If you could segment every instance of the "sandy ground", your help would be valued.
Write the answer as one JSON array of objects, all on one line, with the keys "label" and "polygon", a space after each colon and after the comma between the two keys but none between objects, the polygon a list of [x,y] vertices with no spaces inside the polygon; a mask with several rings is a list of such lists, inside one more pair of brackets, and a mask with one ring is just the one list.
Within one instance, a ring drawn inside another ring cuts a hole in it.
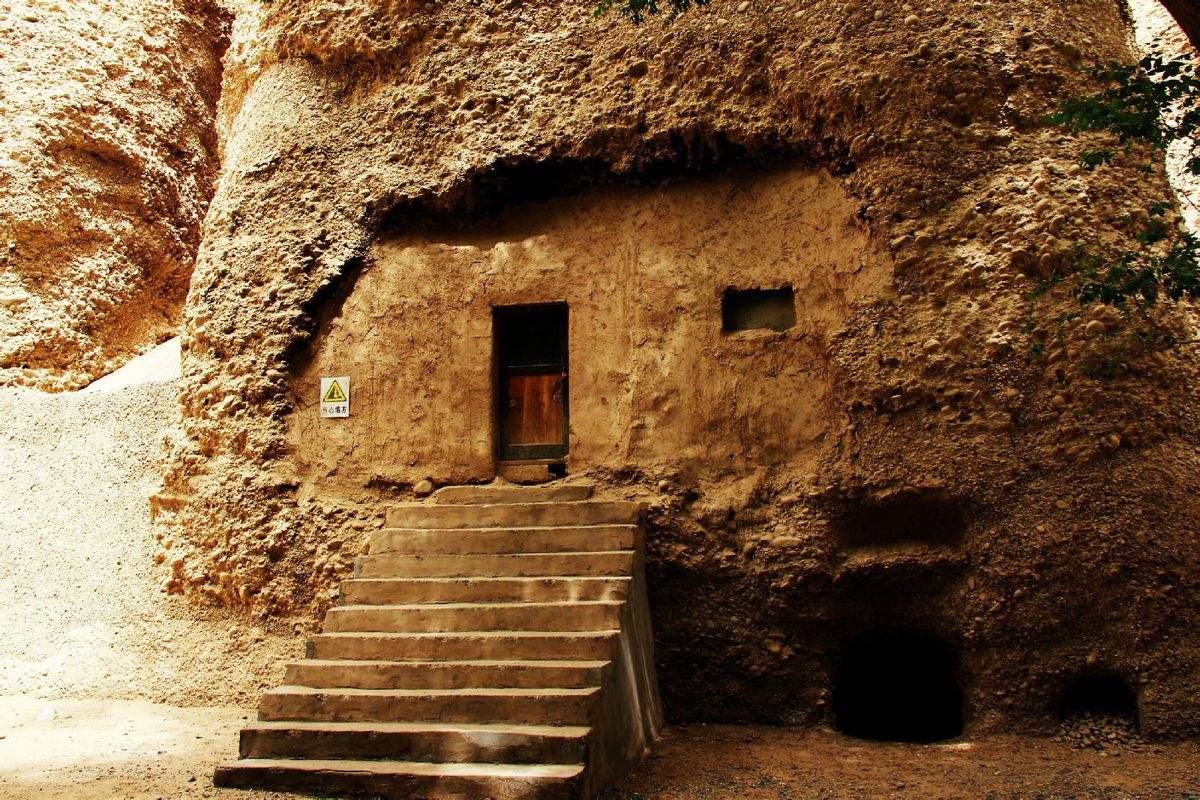
[{"label": "sandy ground", "polygon": [[43,701],[25,697],[2,697],[0,707],[0,798],[160,798],[197,797],[259,798],[273,795],[215,790],[210,781],[215,763],[236,756],[236,731],[251,712],[241,708],[181,708],[134,701]]},{"label": "sandy ground", "polygon": [[83,395],[101,393],[121,392],[143,384],[156,384],[167,383],[177,380],[181,374],[181,336],[176,336],[142,354],[128,361],[122,368],[101,377],[78,392]]},{"label": "sandy ground", "polygon": [[237,730],[263,686],[275,683],[285,660],[300,653],[301,637],[275,637],[214,609],[199,609],[161,592],[147,498],[159,488],[162,438],[176,416],[177,342],[171,342],[79,393],[53,395],[27,390],[0,389],[0,519],[5,522],[0,544],[0,791],[2,797],[177,797],[187,788],[208,788],[213,763],[236,754]]}]

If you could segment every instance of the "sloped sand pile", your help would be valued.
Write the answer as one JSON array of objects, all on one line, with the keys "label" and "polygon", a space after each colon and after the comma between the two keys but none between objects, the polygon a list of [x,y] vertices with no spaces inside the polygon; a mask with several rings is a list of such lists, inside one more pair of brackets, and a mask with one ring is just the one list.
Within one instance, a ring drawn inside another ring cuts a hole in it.
[{"label": "sloped sand pile", "polygon": [[65,698],[126,698],[185,705],[252,704],[260,686],[269,684],[289,651],[300,647],[299,637],[274,637],[221,614],[162,592],[149,516],[149,497],[159,487],[162,440],[176,415],[176,384],[168,379],[178,373],[178,361],[158,355],[108,376],[92,391],[57,395],[22,389],[0,389],[0,516],[4,529],[0,542],[0,695],[31,695],[50,700]]}]

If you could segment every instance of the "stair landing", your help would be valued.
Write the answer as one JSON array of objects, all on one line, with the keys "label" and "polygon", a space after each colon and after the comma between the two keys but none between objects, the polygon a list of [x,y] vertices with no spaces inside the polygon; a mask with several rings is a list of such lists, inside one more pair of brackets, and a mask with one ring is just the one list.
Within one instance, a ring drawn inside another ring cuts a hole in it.
[{"label": "stair landing", "polygon": [[553,485],[530,488],[506,485],[446,487],[428,501],[389,508],[386,528],[372,534],[368,555],[357,560],[353,577],[342,584],[340,601],[326,616],[323,632],[309,641],[307,659],[287,666],[286,684],[263,694],[258,720],[242,730],[238,760],[219,766],[213,780],[218,786],[289,791],[332,796],[516,800],[589,800],[638,760],[661,730],[662,718],[653,666],[638,506],[629,502],[593,500],[590,487]]}]

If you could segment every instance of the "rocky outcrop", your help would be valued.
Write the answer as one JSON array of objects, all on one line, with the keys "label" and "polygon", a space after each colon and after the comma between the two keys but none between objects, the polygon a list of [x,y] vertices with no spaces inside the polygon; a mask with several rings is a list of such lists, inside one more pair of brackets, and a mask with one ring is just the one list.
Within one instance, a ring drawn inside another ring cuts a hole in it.
[{"label": "rocky outcrop", "polygon": [[1194,47],[1200,46],[1200,8],[1195,3],[1184,0],[1163,0],[1162,5],[1169,11]]},{"label": "rocky outcrop", "polygon": [[66,390],[88,383],[147,347],[176,335],[203,222],[219,164],[214,118],[221,87],[221,60],[227,39],[227,14],[213,1],[158,0],[130,3],[11,0],[0,9],[0,162],[0,383]]},{"label": "rocky outcrop", "polygon": [[[820,402],[802,397],[806,456],[789,460],[787,440],[737,427],[746,417],[679,396],[651,404],[655,414],[732,444],[722,458],[673,459],[667,451],[627,448],[570,463],[606,493],[651,502],[647,566],[665,711],[676,718],[802,722],[829,719],[831,689],[847,636],[903,625],[944,640],[961,661],[969,725],[975,730],[1054,729],[1056,697],[1080,670],[1107,668],[1135,686],[1148,734],[1195,734],[1200,712],[1191,684],[1200,664],[1199,617],[1188,597],[1200,584],[1200,487],[1196,348],[1133,357],[1115,376],[1097,368],[1122,321],[1105,308],[1084,308],[1055,288],[1033,302],[1035,288],[1069,260],[1074,241],[1128,242],[1148,205],[1172,199],[1165,178],[1144,174],[1138,157],[1090,173],[1077,164],[1083,142],[1044,123],[1059,98],[1089,88],[1080,68],[1097,60],[1130,60],[1126,25],[1115,3],[945,2],[922,8],[882,3],[714,3],[705,11],[634,27],[615,15],[596,18],[589,3],[278,0],[247,24],[229,82],[236,111],[224,177],[209,217],[185,321],[184,426],[158,506],[172,588],[266,616],[319,615],[390,498],[407,496],[415,473],[467,482],[490,479],[490,467],[420,449],[388,475],[295,457],[303,415],[314,414],[308,366],[330,355],[329,342],[370,340],[405,304],[377,309],[363,287],[407,285],[428,308],[454,308],[464,290],[481,309],[509,289],[506,270],[561,245],[540,227],[473,234],[481,217],[527,203],[672,182],[680,178],[785,164],[808,172],[798,185],[840,184],[820,202],[869,240],[873,267],[860,293],[837,294],[828,323],[778,339],[819,363]],[[630,330],[631,341],[665,349],[692,309],[692,294]],[[404,333],[415,364],[455,331],[433,325]],[[429,401],[455,418],[454,394],[438,394],[439,361],[429,358],[412,372],[431,376]],[[437,282],[438,247],[455,270],[474,265],[479,283]],[[717,362],[724,371],[749,370],[761,351],[750,346]],[[608,378],[638,397],[638,377],[615,363]],[[613,223],[614,248],[638,249],[639,234]],[[788,216],[775,216],[756,232],[767,251]],[[685,382],[698,393],[723,389],[699,370]],[[406,285],[403,265],[425,265],[427,279]],[[846,286],[817,271],[813,285]],[[1182,311],[1170,324],[1193,325]]]}]

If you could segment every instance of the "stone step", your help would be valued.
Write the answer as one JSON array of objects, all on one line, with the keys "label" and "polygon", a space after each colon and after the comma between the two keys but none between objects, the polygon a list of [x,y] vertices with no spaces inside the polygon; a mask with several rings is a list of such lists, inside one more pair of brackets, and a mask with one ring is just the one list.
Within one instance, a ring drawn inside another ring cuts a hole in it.
[{"label": "stone step", "polygon": [[592,494],[592,487],[587,485],[550,485],[531,487],[511,485],[446,486],[433,494],[434,502],[440,504],[472,504],[574,502],[588,500]]},{"label": "stone step", "polygon": [[439,763],[458,762],[529,764],[578,764],[584,761],[590,728],[579,726],[498,725],[432,723],[352,723],[283,721],[253,723],[241,731],[239,752],[241,758],[370,759]]},{"label": "stone step", "polygon": [[341,583],[341,601],[353,605],[397,605],[415,603],[499,602],[534,602],[623,600],[627,598],[631,582],[629,577],[539,577],[461,578],[399,578],[349,579]]},{"label": "stone step", "polygon": [[618,627],[622,601],[609,602],[420,604],[414,605],[348,605],[331,608],[325,617],[324,632],[421,632],[488,631],[523,630],[574,631],[609,630]]},{"label": "stone step", "polygon": [[630,576],[633,568],[633,551],[620,551],[503,554],[495,555],[438,555],[422,556],[389,554],[362,556],[355,561],[355,576],[360,578],[471,577],[533,577]]},{"label": "stone step", "polygon": [[226,788],[263,789],[319,795],[340,795],[394,798],[422,798],[426,800],[462,800],[487,797],[491,800],[570,800],[576,796],[583,771],[583,765],[455,764],[434,764],[418,762],[327,760],[248,759],[218,766],[214,778],[215,785]]},{"label": "stone step", "polygon": [[370,554],[516,554],[532,552],[588,552],[632,549],[636,545],[637,527],[632,525],[605,525],[514,528],[385,529],[373,533],[370,542]]},{"label": "stone step", "polygon": [[386,523],[388,528],[483,528],[571,526],[625,524],[636,524],[639,514],[639,504],[625,501],[581,501],[577,502],[505,503],[474,505],[402,504],[393,506],[386,511]]},{"label": "stone step", "polygon": [[282,686],[264,692],[259,705],[259,718],[263,721],[398,722],[498,723],[585,726],[590,725],[600,692],[598,687],[578,689],[389,689],[385,690],[339,688],[327,689],[293,686]]},{"label": "stone step", "polygon": [[415,660],[422,661],[447,660],[609,660],[618,631],[591,632],[541,632],[531,631],[432,633],[327,633],[312,637],[308,644],[308,657],[321,660]]},{"label": "stone step", "polygon": [[408,689],[500,688],[583,688],[600,685],[606,661],[551,661],[485,660],[463,661],[387,661],[308,659],[287,665],[285,684],[315,688]]}]

